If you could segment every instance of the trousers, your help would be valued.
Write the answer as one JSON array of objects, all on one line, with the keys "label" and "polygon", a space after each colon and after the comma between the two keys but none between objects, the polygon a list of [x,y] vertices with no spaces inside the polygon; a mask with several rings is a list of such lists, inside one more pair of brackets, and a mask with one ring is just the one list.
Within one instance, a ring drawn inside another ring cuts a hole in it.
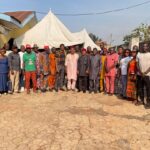
[{"label": "trousers", "polygon": [[12,85],[12,91],[16,91],[15,92],[19,91],[19,80],[20,72],[18,71],[12,71],[15,73],[13,74],[10,73],[10,78]]},{"label": "trousers", "polygon": [[112,94],[114,94],[114,90],[115,78],[114,76],[107,76],[105,77],[106,87],[106,92]]},{"label": "trousers", "polygon": [[[146,97],[147,103],[150,103],[150,77],[148,76],[143,77],[141,76],[137,76],[137,96],[141,97],[140,98],[140,100],[144,102],[144,97]],[[145,93],[145,88],[146,90],[146,96]]]},{"label": "trousers", "polygon": [[87,76],[79,76],[78,81],[79,84],[78,87],[80,91],[86,91],[87,89]]},{"label": "trousers", "polygon": [[37,87],[36,76],[36,72],[34,71],[26,71],[25,74],[25,85],[28,92],[30,89],[30,80],[32,80],[33,87],[33,91],[36,91]]}]

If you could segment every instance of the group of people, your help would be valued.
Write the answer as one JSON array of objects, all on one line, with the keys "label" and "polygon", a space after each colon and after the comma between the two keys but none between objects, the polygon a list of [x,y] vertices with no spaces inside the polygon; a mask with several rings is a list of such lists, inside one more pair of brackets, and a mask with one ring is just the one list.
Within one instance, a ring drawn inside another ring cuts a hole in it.
[{"label": "group of people", "polygon": [[61,44],[59,49],[54,48],[54,47],[50,49],[49,46],[44,46],[43,51],[39,50],[37,43],[32,47],[28,43],[26,46],[22,45],[20,50],[14,45],[11,52],[6,52],[6,48],[4,47],[0,49],[0,94],[10,94],[24,92],[22,91],[26,90],[27,94],[30,94],[30,89],[33,88],[33,92],[37,93],[39,91],[43,92],[56,90],[56,92],[60,91],[76,91],[86,93],[87,91],[90,93],[94,92],[95,93],[102,92],[107,95],[111,96],[116,95],[120,98],[129,100],[133,101],[136,105],[143,104],[146,108],[150,108],[150,53],[148,44],[145,43],[141,49],[138,48],[138,46],[134,46],[132,50],[128,49],[123,49],[123,47],[119,47],[118,49],[112,48],[106,49],[102,43],[101,47],[101,51],[99,51],[95,48],[92,50],[90,46],[85,49],[78,46],[71,46],[67,51],[64,44]]}]

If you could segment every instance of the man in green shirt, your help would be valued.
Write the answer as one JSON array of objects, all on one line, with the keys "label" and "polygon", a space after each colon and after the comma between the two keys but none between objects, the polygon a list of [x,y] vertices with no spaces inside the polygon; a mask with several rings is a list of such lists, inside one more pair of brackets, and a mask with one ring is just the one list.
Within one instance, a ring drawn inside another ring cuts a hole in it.
[{"label": "man in green shirt", "polygon": [[27,44],[26,47],[26,52],[23,56],[24,67],[25,75],[25,84],[27,92],[28,95],[30,92],[30,80],[32,80],[33,86],[33,92],[36,92],[37,87],[36,74],[36,56],[34,52],[32,52],[31,47],[31,46]]}]

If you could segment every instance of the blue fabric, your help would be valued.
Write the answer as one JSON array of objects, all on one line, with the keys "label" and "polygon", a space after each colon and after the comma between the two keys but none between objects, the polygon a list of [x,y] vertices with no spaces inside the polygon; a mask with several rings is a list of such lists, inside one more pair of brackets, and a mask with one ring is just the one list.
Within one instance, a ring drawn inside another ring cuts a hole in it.
[{"label": "blue fabric", "polygon": [[8,74],[6,73],[0,73],[0,92],[7,92],[8,90],[7,81],[8,83]]},{"label": "blue fabric", "polygon": [[0,59],[0,74],[7,73],[8,73],[9,69],[8,64],[8,58],[6,57],[2,59]]},{"label": "blue fabric", "polygon": [[121,76],[122,84],[122,94],[125,98],[126,97],[126,93],[127,83],[127,75],[123,75]]}]

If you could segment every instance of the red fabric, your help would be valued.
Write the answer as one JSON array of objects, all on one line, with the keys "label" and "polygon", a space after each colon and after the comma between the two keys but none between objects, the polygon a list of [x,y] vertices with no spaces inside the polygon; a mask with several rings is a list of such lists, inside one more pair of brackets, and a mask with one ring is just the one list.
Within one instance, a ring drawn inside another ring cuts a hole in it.
[{"label": "red fabric", "polygon": [[34,71],[32,72],[25,72],[25,85],[28,92],[30,89],[30,78],[32,80],[33,86],[33,90],[36,91],[37,87],[36,76],[36,72]]}]

